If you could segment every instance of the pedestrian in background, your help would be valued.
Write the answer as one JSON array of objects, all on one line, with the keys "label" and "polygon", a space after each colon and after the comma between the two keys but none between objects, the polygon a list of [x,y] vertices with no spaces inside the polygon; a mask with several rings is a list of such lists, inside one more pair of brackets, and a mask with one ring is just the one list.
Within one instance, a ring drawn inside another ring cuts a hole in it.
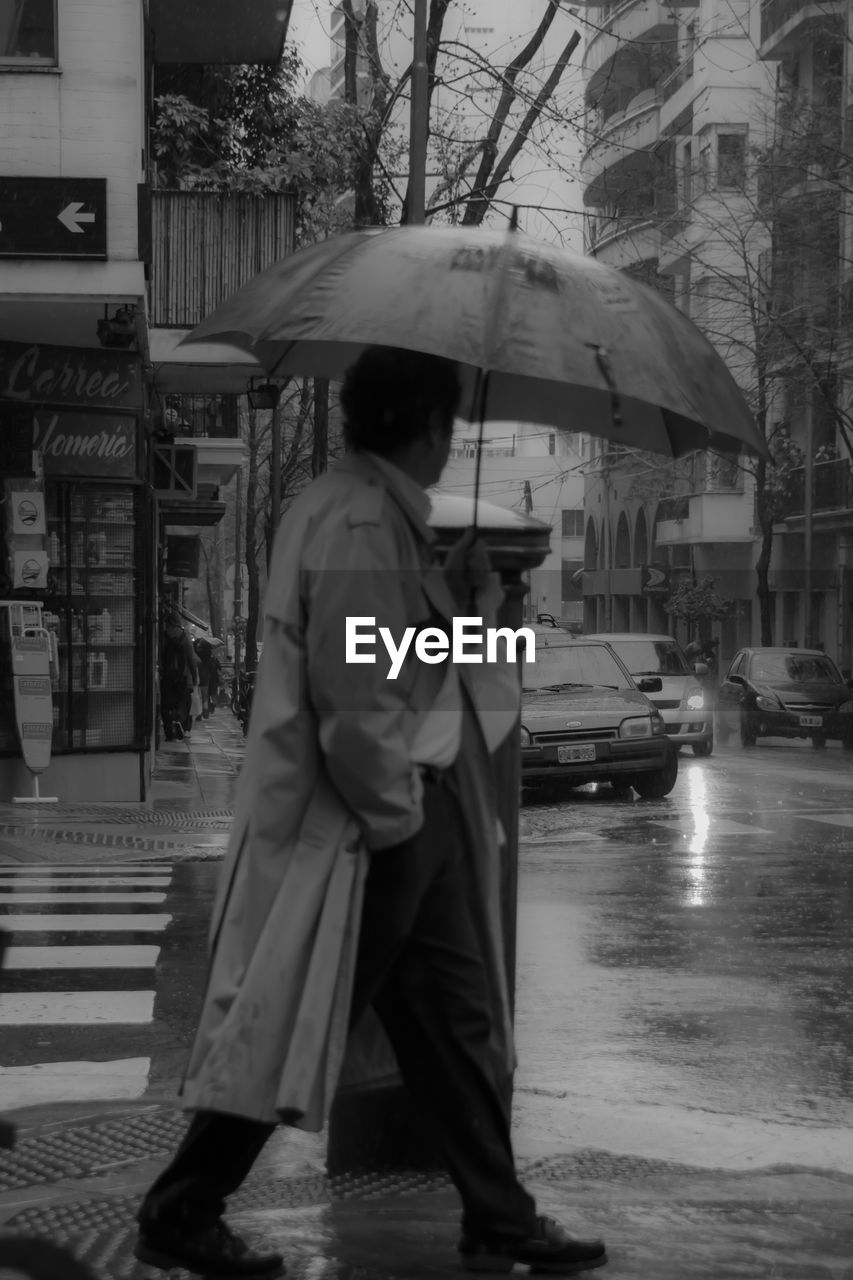
[{"label": "pedestrian in background", "polygon": [[177,611],[171,609],[167,614],[162,641],[160,665],[160,691],[161,713],[165,739],[169,741],[185,738],[191,732],[193,720],[192,705],[193,693],[198,684],[198,662],[192,642]]},{"label": "pedestrian in background", "polygon": [[210,689],[213,676],[213,649],[209,642],[203,637],[197,637],[194,642],[194,647],[198,664],[198,678],[202,709],[199,719],[208,719],[210,712]]},{"label": "pedestrian in background", "polygon": [[517,1261],[555,1272],[577,1272],[606,1262],[605,1246],[598,1240],[579,1240],[541,1214],[516,1176],[506,1099],[515,1064],[502,932],[499,834],[490,753],[518,724],[518,683],[513,667],[504,664],[513,697],[487,696],[488,679],[475,686],[472,668],[407,660],[397,679],[387,679],[388,662],[346,662],[346,619],[373,617],[399,640],[406,627],[436,626],[449,634],[454,614],[492,617],[503,595],[482,543],[466,534],[440,569],[435,563],[426,489],[437,482],[447,460],[460,389],[454,363],[410,352],[369,348],[348,372],[341,395],[349,454],[294,501],[277,535],[265,605],[264,646],[231,837],[214,910],[208,989],[183,1088],[185,1105],[195,1113],[180,1148],[142,1201],[136,1257],[155,1266],[231,1275],[280,1273],[281,1255],[258,1252],[232,1234],[221,1216],[278,1122],[319,1131],[328,1115],[348,1032],[372,1004],[392,1044],[403,1079],[440,1146],[462,1202],[461,1261],[470,1270],[508,1272]]}]

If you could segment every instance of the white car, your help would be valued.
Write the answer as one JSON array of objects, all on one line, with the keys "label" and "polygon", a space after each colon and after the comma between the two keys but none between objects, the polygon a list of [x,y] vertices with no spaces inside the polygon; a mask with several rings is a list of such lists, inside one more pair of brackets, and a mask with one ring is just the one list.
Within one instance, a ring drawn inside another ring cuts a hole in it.
[{"label": "white car", "polygon": [[610,644],[634,678],[657,676],[661,678],[661,691],[647,694],[663,717],[667,733],[676,747],[691,746],[695,756],[708,757],[714,748],[713,709],[710,699],[674,637],[663,634],[621,633],[597,633],[586,638],[603,640]]}]

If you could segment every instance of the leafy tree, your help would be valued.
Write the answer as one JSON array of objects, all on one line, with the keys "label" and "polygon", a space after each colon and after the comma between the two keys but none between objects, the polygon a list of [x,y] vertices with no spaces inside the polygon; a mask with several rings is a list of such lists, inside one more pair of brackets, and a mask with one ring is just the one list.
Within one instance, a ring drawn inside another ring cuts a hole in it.
[{"label": "leafy tree", "polygon": [[730,617],[735,607],[735,601],[721,596],[716,589],[713,577],[705,577],[696,582],[685,581],[677,584],[672,591],[669,599],[664,605],[666,612],[687,624],[691,631],[697,630],[701,634],[707,634],[711,622]]}]

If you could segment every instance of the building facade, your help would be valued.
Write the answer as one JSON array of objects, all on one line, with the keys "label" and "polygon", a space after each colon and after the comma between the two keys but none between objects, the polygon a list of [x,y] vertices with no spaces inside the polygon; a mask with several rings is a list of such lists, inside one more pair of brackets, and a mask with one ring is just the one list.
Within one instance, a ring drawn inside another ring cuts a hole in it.
[{"label": "building facade", "polygon": [[477,491],[483,501],[530,515],[551,528],[551,550],[541,566],[528,573],[525,607],[528,618],[546,613],[565,623],[581,625],[584,595],[581,578],[583,566],[584,488],[583,472],[590,445],[579,433],[568,433],[530,424],[488,423],[484,431],[478,490],[477,478],[478,430],[468,423],[456,430],[449,461],[441,479],[441,491],[472,499]]},{"label": "building facade", "polygon": [[[849,469],[849,455],[840,458],[850,403],[843,384],[850,351],[842,314],[846,189],[839,172],[851,154],[841,135],[849,126],[849,5],[775,0],[711,0],[674,6],[643,0],[585,7],[591,25],[583,58],[587,140],[583,168],[587,252],[661,290],[708,334],[743,390],[772,449],[792,441],[787,464],[765,476],[748,462],[698,456],[673,465],[597,445],[586,492],[586,616],[595,627],[672,629],[663,605],[672,584],[712,577],[719,595],[732,602],[730,616],[715,623],[725,660],[740,644],[759,641],[769,622],[775,643],[819,642],[849,665],[851,656],[844,511],[837,506]],[[765,609],[757,597],[757,565],[770,550]],[[643,563],[665,572],[667,587],[650,585]],[[820,505],[837,503],[831,515],[818,515]]]},{"label": "building facade", "polygon": [[[235,473],[242,451],[220,413],[179,419],[182,430],[168,430],[167,395],[244,390],[254,369],[231,370],[220,353],[197,353],[191,362],[175,350],[176,340],[228,291],[271,259],[288,239],[288,210],[252,210],[218,199],[192,204],[179,193],[153,192],[149,134],[153,75],[160,64],[277,61],[287,29],[290,4],[255,0],[236,14],[224,0],[213,0],[203,16],[186,0],[24,0],[0,11],[0,477],[7,500],[2,532],[3,628],[0,638],[0,801],[31,791],[20,750],[32,724],[22,723],[11,658],[13,607],[29,601],[49,635],[52,754],[41,791],[79,801],[143,799],[148,791],[156,741],[158,613],[166,582],[165,551],[169,528],[204,525],[222,514],[217,488]],[[35,511],[29,528],[20,528],[12,509]],[[244,232],[255,225],[262,248],[255,253]]]}]

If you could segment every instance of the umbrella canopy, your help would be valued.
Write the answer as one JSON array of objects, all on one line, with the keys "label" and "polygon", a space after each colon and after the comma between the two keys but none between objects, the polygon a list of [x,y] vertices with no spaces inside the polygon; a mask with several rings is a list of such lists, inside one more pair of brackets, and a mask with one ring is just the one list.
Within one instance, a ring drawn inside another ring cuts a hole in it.
[{"label": "umbrella canopy", "polygon": [[590,433],[673,457],[704,448],[766,455],[766,448],[743,396],[716,350],[692,323],[658,293],[593,260],[535,240],[521,233],[458,227],[405,227],[354,231],[306,248],[270,267],[236,292],[187,337],[186,342],[225,342],[251,353],[272,377],[297,374],[338,379],[367,345],[398,346],[458,361],[465,388],[460,413],[471,420],[521,420]]}]

